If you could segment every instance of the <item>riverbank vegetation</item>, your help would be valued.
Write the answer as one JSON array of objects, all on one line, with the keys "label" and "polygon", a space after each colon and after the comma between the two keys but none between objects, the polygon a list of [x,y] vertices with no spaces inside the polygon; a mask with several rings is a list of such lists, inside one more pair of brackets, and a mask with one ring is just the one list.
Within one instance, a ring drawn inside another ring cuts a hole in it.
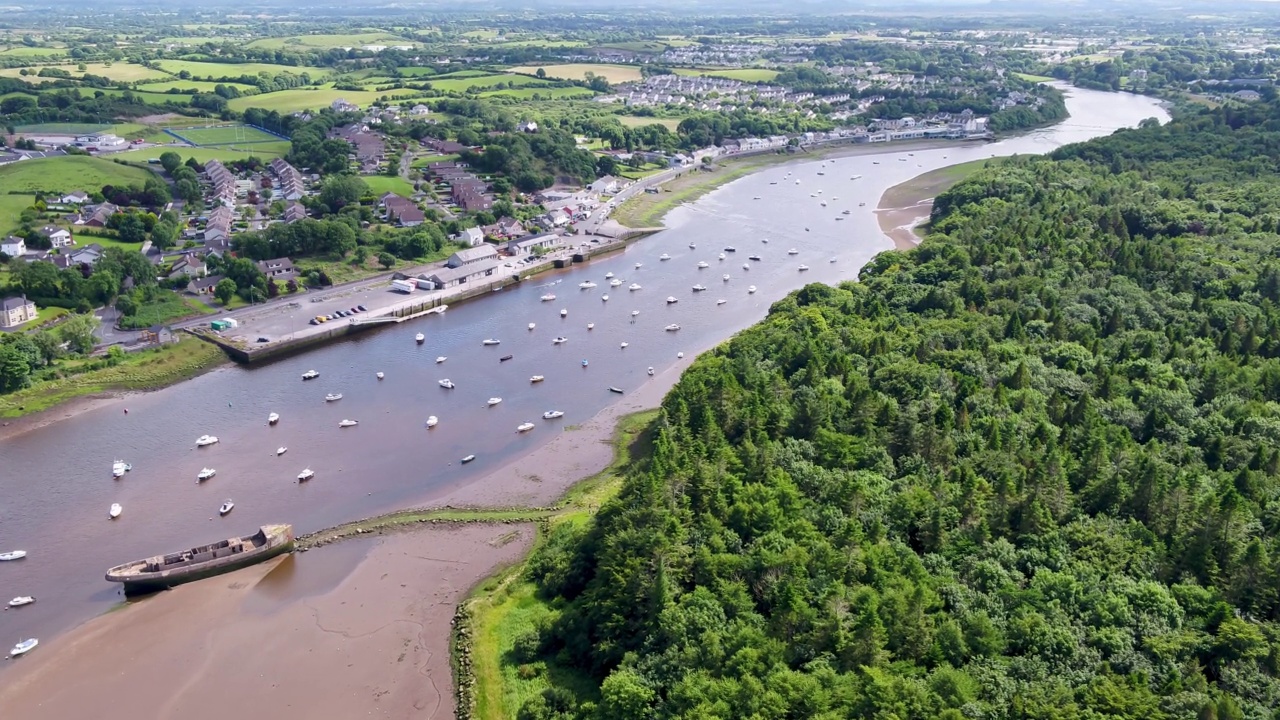
[{"label": "riverbank vegetation", "polygon": [[537,548],[524,575],[537,592],[515,596],[518,610],[539,618],[497,658],[505,677],[537,678],[547,689],[524,700],[518,718],[611,718],[867,717],[880,718],[1271,718],[1280,692],[1280,595],[1277,591],[1280,390],[1280,270],[1272,256],[1280,199],[1266,149],[1280,140],[1269,119],[1279,108],[1269,104],[1246,112],[1213,111],[1164,127],[1148,126],[1056,152],[1052,159],[1013,160],[982,171],[937,198],[931,236],[916,251],[882,253],[856,283],[807,287],[773,306],[768,319],[698,360],[664,401],[649,455],[630,464],[618,495],[587,523],[560,525]]}]

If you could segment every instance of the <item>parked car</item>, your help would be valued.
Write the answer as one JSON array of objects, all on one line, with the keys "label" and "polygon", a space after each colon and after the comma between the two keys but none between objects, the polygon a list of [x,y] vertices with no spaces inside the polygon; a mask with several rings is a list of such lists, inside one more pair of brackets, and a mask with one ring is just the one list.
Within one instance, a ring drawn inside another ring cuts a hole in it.
[{"label": "parked car", "polygon": [[366,306],[362,305],[358,305],[357,308],[362,312],[368,311],[367,310]]}]

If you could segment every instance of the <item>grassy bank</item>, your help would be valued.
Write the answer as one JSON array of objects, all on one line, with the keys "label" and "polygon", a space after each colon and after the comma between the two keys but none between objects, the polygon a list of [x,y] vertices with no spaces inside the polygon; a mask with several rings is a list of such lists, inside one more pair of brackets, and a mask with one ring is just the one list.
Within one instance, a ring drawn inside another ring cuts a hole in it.
[{"label": "grassy bank", "polygon": [[0,397],[0,417],[13,418],[45,410],[74,398],[121,390],[146,390],[157,389],[191,377],[226,360],[226,356],[216,347],[191,337],[180,342],[155,349],[129,353],[117,365],[77,372],[100,359],[69,361],[60,366],[65,372],[62,377],[35,383],[30,387]]},{"label": "grassy bank", "polygon": [[642,193],[627,200],[613,213],[612,219],[625,226],[635,228],[660,226],[663,218],[670,210],[683,203],[692,201],[718,187],[756,171],[762,167],[805,157],[789,154],[764,154],[715,164],[711,171],[691,170],[680,177],[662,185],[662,193]]}]

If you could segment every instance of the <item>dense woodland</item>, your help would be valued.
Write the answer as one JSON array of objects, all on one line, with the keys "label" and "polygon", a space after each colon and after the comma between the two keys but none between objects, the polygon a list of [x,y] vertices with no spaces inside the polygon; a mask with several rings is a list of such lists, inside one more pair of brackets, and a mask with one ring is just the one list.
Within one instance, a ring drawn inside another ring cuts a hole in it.
[{"label": "dense woodland", "polygon": [[525,703],[519,718],[818,718],[1256,719],[1280,717],[1280,538],[1280,264],[1277,260],[1279,106],[1262,103],[1243,113],[1220,109],[1158,128],[1151,123],[1042,158],[1006,162],[983,170],[937,200],[930,238],[915,252],[886,252],[864,269],[860,283],[808,287],[775,304],[766,320],[698,360],[664,401],[649,458],[631,469],[620,494],[588,526],[562,526],[532,559],[530,573],[555,612],[541,631],[517,640],[513,658],[524,674],[546,672],[553,687]]}]

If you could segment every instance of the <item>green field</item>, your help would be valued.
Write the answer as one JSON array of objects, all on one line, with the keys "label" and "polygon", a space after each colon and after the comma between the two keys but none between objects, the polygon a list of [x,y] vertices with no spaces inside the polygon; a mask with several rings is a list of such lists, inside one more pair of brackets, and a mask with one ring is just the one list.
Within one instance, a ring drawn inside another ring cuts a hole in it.
[{"label": "green field", "polygon": [[744,82],[770,82],[777,77],[779,71],[761,68],[741,68],[737,69],[676,69],[675,73],[680,75],[695,76],[718,77],[737,80]]},{"label": "green field", "polygon": [[64,193],[76,190],[96,190],[107,184],[120,185],[141,184],[154,174],[145,169],[118,164],[102,158],[83,156],[63,156],[30,160],[0,167],[0,184],[6,191]]},{"label": "green field", "polygon": [[359,48],[365,45],[384,45],[388,46],[403,45],[417,46],[415,42],[399,36],[378,32],[348,34],[311,34],[282,37],[265,38],[252,41],[246,47],[260,49],[282,49],[297,48],[302,49]]},{"label": "green field", "polygon": [[411,196],[415,191],[412,184],[400,177],[378,176],[361,176],[361,180],[367,184],[376,197],[391,192],[407,197]]},{"label": "green field", "polygon": [[509,84],[516,87],[541,86],[546,85],[547,81],[536,78],[519,75],[499,74],[490,74],[471,77],[443,76],[427,79],[433,89],[448,92],[465,92],[473,87],[488,88],[501,84]]},{"label": "green field", "polygon": [[181,146],[166,148],[162,147],[134,150],[113,154],[112,157],[132,162],[145,163],[151,159],[157,159],[161,153],[170,150],[177,153],[185,160],[193,157],[202,164],[215,159],[224,162],[242,160],[254,157],[266,160],[286,154],[289,148],[287,140],[277,143],[261,143],[243,148],[236,146],[221,146],[214,148],[194,148]]},{"label": "green field", "polygon": [[638,81],[642,78],[640,66],[584,63],[576,64],[550,65],[535,66],[532,65],[512,68],[512,72],[535,75],[539,68],[544,70],[547,77],[559,79],[578,80],[585,80],[588,72],[604,78],[611,84],[626,82]]},{"label": "green field", "polygon": [[[401,75],[408,77],[432,76],[438,74],[433,68],[425,67],[403,67],[398,69]],[[488,73],[476,71],[461,71],[464,72],[475,72],[479,75],[483,75]],[[460,75],[460,73],[453,73],[454,76]]]},{"label": "green field", "polygon": [[659,124],[664,126],[672,132],[675,132],[679,124],[680,120],[675,118],[659,118],[636,116],[621,115],[616,118],[626,127],[633,128],[653,124]]},{"label": "green field", "polygon": [[42,123],[38,124],[16,126],[15,131],[19,133],[58,135],[75,135],[106,131],[112,126],[105,124],[74,123]]},{"label": "green field", "polygon": [[404,96],[408,99],[422,96],[420,92],[412,90],[386,91],[387,92],[337,90],[331,87],[321,88],[300,88],[233,99],[227,104],[230,109],[241,112],[251,106],[284,113],[307,110],[316,110],[330,106],[333,101],[342,99],[362,107],[366,107],[383,96],[396,97]]},{"label": "green field", "polygon": [[7,68],[0,71],[0,76],[15,77],[21,77],[21,70],[26,69],[32,77],[43,67],[52,67],[66,71],[74,77],[80,77],[85,74],[91,74],[109,78],[114,81],[123,82],[131,82],[152,79],[161,79],[167,77],[165,73],[139,65],[123,62],[116,63],[87,63],[85,71],[81,72],[76,64],[43,65],[26,68]]},{"label": "green field", "polygon": [[0,235],[7,236],[19,228],[21,212],[35,203],[34,195],[5,194],[0,194]]},{"label": "green field", "polygon": [[1050,82],[1054,80],[1054,78],[1046,76],[1036,75],[1018,72],[1014,72],[1010,74],[1027,81],[1039,83],[1046,82]]},{"label": "green field", "polygon": [[169,128],[172,132],[198,146],[210,146],[279,142],[280,138],[258,129],[239,124],[229,125],[195,126],[182,128],[178,127]]},{"label": "green field", "polygon": [[190,95],[174,94],[134,91],[115,88],[104,89],[87,87],[79,87],[74,89],[83,97],[95,97],[96,93],[100,92],[108,96],[123,97],[127,91],[133,96],[149,104],[159,106],[170,104],[185,106],[190,104]]},{"label": "green field", "polygon": [[127,140],[131,140],[140,138],[147,142],[158,143],[168,143],[173,141],[174,139],[156,127],[137,123],[118,123],[107,128],[107,132],[113,133]]},{"label": "green field", "polygon": [[257,75],[263,71],[273,75],[286,72],[299,75],[305,72],[313,79],[319,79],[333,74],[333,69],[302,66],[289,66],[259,63],[218,63],[183,60],[159,60],[158,65],[166,71],[175,75],[185,69],[195,78],[215,77],[236,77],[244,75]]},{"label": "green field", "polygon": [[481,97],[507,97],[527,100],[532,99],[561,99],[579,97],[588,97],[594,95],[594,92],[586,88],[578,87],[521,87],[523,88],[508,89],[485,92],[480,94]]},{"label": "green field", "polygon": [[167,93],[170,89],[185,90],[195,90],[201,92],[212,93],[219,84],[235,87],[242,92],[251,90],[256,92],[256,87],[240,83],[223,83],[189,80],[170,80],[161,82],[147,83],[136,86],[137,90],[160,93]]},{"label": "green field", "polygon": [[13,47],[5,50],[0,51],[0,57],[21,57],[25,58],[42,57],[61,57],[68,54],[68,50],[61,48],[18,47]]}]

